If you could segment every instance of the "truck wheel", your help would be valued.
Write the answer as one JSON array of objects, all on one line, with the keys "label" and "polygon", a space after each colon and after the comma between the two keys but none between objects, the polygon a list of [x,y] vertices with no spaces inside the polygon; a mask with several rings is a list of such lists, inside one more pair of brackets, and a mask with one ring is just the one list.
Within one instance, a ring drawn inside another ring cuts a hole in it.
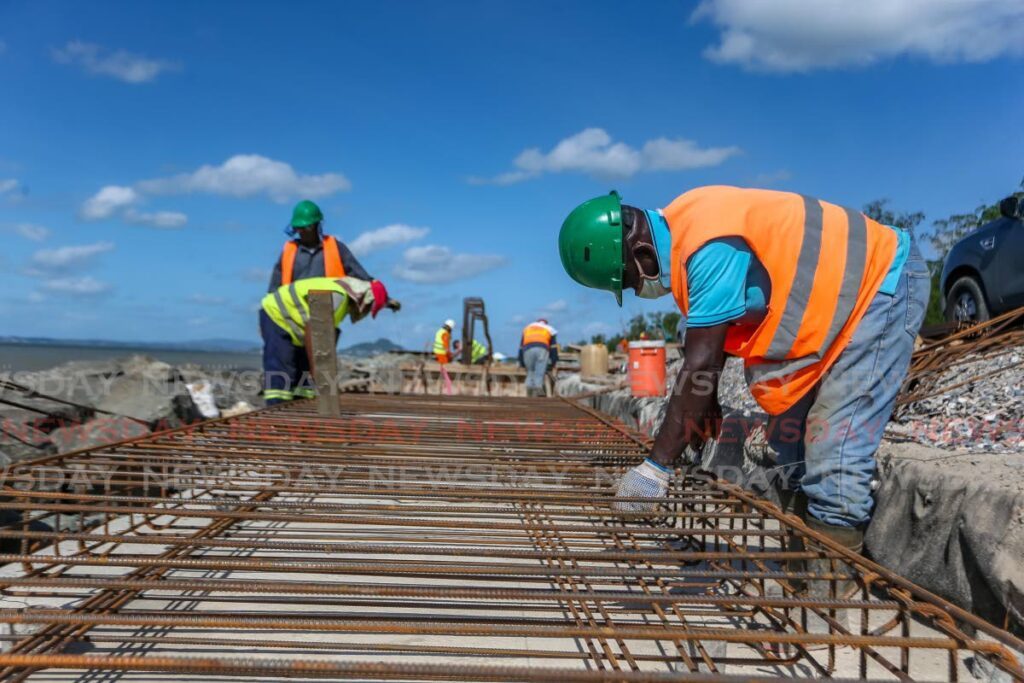
[{"label": "truck wheel", "polygon": [[976,279],[971,276],[965,276],[956,280],[950,289],[946,301],[946,319],[951,322],[983,322],[990,319],[990,314],[981,289]]}]

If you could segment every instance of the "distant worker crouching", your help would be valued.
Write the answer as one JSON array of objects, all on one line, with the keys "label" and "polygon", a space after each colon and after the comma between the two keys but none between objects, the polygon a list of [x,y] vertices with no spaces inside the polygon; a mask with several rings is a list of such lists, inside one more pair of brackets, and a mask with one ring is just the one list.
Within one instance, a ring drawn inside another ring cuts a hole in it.
[{"label": "distant worker crouching", "polygon": [[554,366],[558,359],[557,338],[557,331],[549,325],[546,319],[541,318],[531,323],[525,327],[522,334],[519,352],[519,364],[527,370],[526,384],[527,396],[545,396],[544,379],[549,366]]},{"label": "distant worker crouching", "polygon": [[433,352],[438,363],[443,364],[449,363],[453,360],[451,334],[454,329],[456,324],[454,320],[448,319],[443,324],[435,333],[433,348]]},{"label": "distant worker crouching", "polygon": [[331,291],[335,328],[347,316],[353,324],[370,314],[373,318],[385,306],[395,311],[400,310],[400,302],[390,299],[384,285],[378,281],[368,282],[351,277],[337,278],[318,277],[300,280],[289,285],[283,285],[262,299],[259,315],[261,335],[263,339],[264,399],[268,406],[298,398],[311,398],[316,395],[310,372],[310,341],[305,328],[310,317],[309,294],[314,291]]},{"label": "distant worker crouching", "polygon": [[[483,364],[487,362],[491,359],[491,355],[487,346],[476,339],[473,339],[471,349],[471,364]],[[462,343],[458,340],[454,342],[455,357],[458,358],[462,351]]]},{"label": "distant worker crouching", "polygon": [[[612,291],[620,305],[624,288],[647,300],[671,294],[687,319],[684,362],[648,459],[622,477],[617,496],[664,499],[675,463],[687,445],[697,450],[719,434],[722,413],[716,393],[726,354],[744,358],[751,393],[771,418],[766,433],[775,455],[774,488],[784,506],[803,516],[809,526],[856,552],[861,551],[864,528],[871,516],[874,457],[907,370],[929,296],[929,272],[909,232],[878,223],[857,211],[795,193],[718,186],[693,188],[659,211],[624,206],[616,192],[579,205],[564,222],[559,239],[560,256],[568,275],[585,286]],[[619,509],[656,510],[655,502],[621,502]]]}]

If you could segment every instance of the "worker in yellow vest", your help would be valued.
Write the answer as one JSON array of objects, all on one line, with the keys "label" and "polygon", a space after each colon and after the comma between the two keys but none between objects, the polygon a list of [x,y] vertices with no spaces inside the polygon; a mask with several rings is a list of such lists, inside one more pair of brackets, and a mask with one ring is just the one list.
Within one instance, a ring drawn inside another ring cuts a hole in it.
[{"label": "worker in yellow vest", "polygon": [[527,370],[526,386],[527,396],[536,397],[545,396],[544,380],[549,367],[553,367],[558,361],[557,331],[542,317],[526,326],[522,332],[518,358],[520,366]]},{"label": "worker in yellow vest", "polygon": [[293,237],[284,244],[280,257],[273,269],[267,292],[272,292],[279,287],[303,279],[317,277],[337,278],[351,276],[368,282],[373,280],[346,245],[333,236],[323,234],[322,226],[324,217],[320,207],[310,200],[304,200],[295,205],[287,231]]},{"label": "worker in yellow vest", "polygon": [[450,363],[453,359],[451,334],[454,329],[456,324],[453,319],[447,319],[440,328],[436,331],[432,350],[438,363],[443,365]]},{"label": "worker in yellow vest", "polygon": [[[492,358],[488,346],[474,338],[471,347],[471,364],[483,364]],[[462,351],[462,342],[456,339],[454,346],[455,357],[458,358]]]},{"label": "worker in yellow vest", "polygon": [[368,314],[375,318],[378,312],[385,306],[395,311],[400,310],[400,303],[390,298],[384,284],[378,281],[368,282],[351,277],[335,278],[319,277],[300,280],[280,287],[263,297],[259,314],[261,335],[263,339],[264,399],[268,406],[298,398],[311,398],[316,394],[311,376],[309,339],[305,332],[310,313],[308,298],[312,291],[331,291],[335,328],[347,316],[352,323],[356,323]]},{"label": "worker in yellow vest", "polygon": [[624,205],[616,192],[577,206],[564,222],[559,237],[560,256],[567,273],[581,285],[612,291],[620,305],[624,288],[647,300],[671,294],[687,319],[684,362],[648,460],[627,473],[619,484],[620,509],[655,510],[658,503],[635,499],[664,499],[675,464],[687,445],[697,450],[720,433],[721,410],[716,393],[726,354],[743,358],[752,395],[770,416],[767,435],[777,462],[771,471],[776,480],[766,493],[805,517],[808,526],[859,553],[873,505],[874,456],[907,370],[929,296],[929,272],[909,232],[878,223],[860,212],[796,193],[714,186],[689,190],[658,211]]}]

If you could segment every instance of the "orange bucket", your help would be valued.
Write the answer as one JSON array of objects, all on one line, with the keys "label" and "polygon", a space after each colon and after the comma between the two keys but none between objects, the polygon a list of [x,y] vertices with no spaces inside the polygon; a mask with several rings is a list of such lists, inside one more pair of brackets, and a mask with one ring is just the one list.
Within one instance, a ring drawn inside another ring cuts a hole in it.
[{"label": "orange bucket", "polygon": [[666,389],[666,355],[665,342],[661,340],[641,340],[629,342],[628,361],[628,369],[632,395],[636,397],[647,397],[664,396]]}]

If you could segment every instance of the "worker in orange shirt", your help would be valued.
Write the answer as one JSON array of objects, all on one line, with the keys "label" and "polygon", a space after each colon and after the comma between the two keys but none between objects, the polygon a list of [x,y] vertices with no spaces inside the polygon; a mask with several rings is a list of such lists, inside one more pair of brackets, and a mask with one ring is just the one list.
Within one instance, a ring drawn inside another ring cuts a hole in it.
[{"label": "worker in orange shirt", "polygon": [[[909,232],[873,221],[861,212],[795,193],[721,186],[690,189],[659,211],[623,205],[616,192],[579,205],[564,222],[559,239],[560,258],[568,274],[582,285],[612,291],[620,305],[624,288],[647,300],[671,294],[687,321],[684,362],[648,459],[622,478],[617,494],[626,498],[664,499],[675,463],[688,445],[698,451],[719,433],[722,420],[717,387],[726,354],[743,358],[752,395],[771,418],[766,432],[777,464],[771,470],[774,494],[813,529],[858,553],[873,506],[874,457],[907,370],[929,297],[930,274]],[[658,502],[623,501],[618,508],[656,511]]]},{"label": "worker in orange shirt", "polygon": [[435,335],[433,347],[433,352],[438,363],[445,364],[450,363],[453,359],[451,334],[456,325],[454,320],[448,318],[437,331]]},{"label": "worker in orange shirt", "polygon": [[544,381],[549,366],[554,366],[558,361],[557,331],[549,325],[547,319],[541,318],[525,326],[522,333],[518,359],[521,366],[527,370],[526,386],[527,396],[536,396],[545,396]]}]

